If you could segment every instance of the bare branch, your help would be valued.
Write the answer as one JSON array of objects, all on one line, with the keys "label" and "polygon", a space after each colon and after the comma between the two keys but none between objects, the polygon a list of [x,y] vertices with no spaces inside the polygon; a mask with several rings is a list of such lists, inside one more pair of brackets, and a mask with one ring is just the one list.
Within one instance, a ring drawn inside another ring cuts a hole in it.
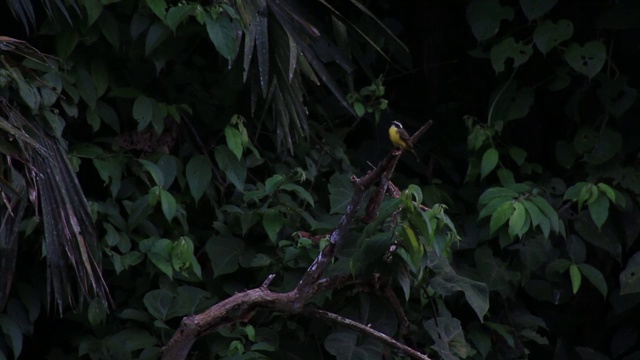
[{"label": "bare branch", "polygon": [[354,321],[323,310],[314,309],[306,312],[310,315],[320,318],[328,322],[336,324],[357,331],[362,334],[373,338],[380,341],[385,344],[404,353],[410,357],[415,359],[426,360],[430,360],[430,358],[423,354],[407,346],[380,332],[369,327]]}]

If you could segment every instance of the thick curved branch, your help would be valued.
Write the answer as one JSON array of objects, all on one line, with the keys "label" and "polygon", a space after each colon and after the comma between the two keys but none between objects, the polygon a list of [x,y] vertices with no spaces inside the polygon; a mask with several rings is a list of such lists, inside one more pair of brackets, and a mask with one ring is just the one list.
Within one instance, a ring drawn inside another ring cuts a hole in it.
[{"label": "thick curved branch", "polygon": [[[270,275],[264,282],[261,287],[235,294],[229,298],[220,302],[201,313],[184,318],[180,327],[162,350],[162,360],[181,360],[186,358],[191,347],[197,338],[223,325],[242,320],[247,320],[259,308],[278,310],[290,313],[301,313],[304,309],[305,304],[317,293],[348,282],[351,276],[346,276],[329,279],[321,279],[322,275],[341,246],[346,240],[348,232],[359,209],[366,191],[377,181],[385,182],[385,190],[401,153],[394,150],[373,170],[360,179],[352,177],[354,185],[354,192],[345,212],[338,225],[331,234],[328,243],[307,270],[298,284],[292,291],[285,293],[278,293],[270,291],[268,286],[275,275]],[[429,121],[410,138],[413,144],[431,125],[433,121]],[[418,359],[429,359],[423,355]],[[386,342],[394,340],[387,337]],[[407,348],[417,354],[414,350]]]}]

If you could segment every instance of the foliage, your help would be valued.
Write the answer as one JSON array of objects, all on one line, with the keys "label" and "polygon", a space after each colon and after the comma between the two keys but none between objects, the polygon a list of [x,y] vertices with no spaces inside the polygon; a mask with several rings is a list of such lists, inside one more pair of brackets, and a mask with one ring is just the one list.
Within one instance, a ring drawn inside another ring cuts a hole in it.
[{"label": "foliage", "polygon": [[[416,129],[429,113],[437,121],[427,141],[415,144],[421,162],[404,155],[392,181],[400,188],[395,197],[384,197],[376,217],[356,220],[345,245],[324,275],[331,277],[350,275],[364,283],[336,288],[314,298],[312,305],[370,326],[434,358],[505,359],[525,358],[630,359],[638,356],[636,314],[639,308],[638,186],[636,61],[637,6],[629,1],[597,5],[555,0],[408,2],[415,20],[390,2],[315,2],[262,0],[198,2],[76,0],[8,2],[2,21],[22,23],[30,35],[10,33],[0,37],[0,96],[2,220],[0,261],[2,298],[0,357],[156,359],[184,316],[200,312],[239,291],[258,286],[273,273],[272,291],[290,291],[325,245],[353,195],[352,174],[360,176],[392,148],[385,137],[377,137],[401,112],[406,129]],[[242,321],[218,328],[193,345],[193,357],[240,358],[400,358],[382,344],[359,333],[304,316],[258,311]],[[415,67],[397,36],[409,44]]]}]

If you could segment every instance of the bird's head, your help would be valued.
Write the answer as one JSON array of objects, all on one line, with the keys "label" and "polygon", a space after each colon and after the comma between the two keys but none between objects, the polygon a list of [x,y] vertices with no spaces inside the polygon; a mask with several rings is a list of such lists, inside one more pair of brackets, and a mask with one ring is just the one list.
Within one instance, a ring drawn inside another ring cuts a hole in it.
[{"label": "bird's head", "polygon": [[396,121],[392,121],[391,125],[397,128],[402,129],[403,127],[400,122]]}]

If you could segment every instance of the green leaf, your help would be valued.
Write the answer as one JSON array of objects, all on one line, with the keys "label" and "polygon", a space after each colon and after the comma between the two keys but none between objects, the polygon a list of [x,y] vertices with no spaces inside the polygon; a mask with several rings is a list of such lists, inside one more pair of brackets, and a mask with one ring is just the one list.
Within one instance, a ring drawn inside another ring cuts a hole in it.
[{"label": "green leaf", "polygon": [[178,4],[177,6],[171,7],[168,11],[166,18],[166,23],[169,28],[175,32],[177,26],[191,14],[192,14],[196,7],[197,6],[185,4]]},{"label": "green leaf", "polygon": [[519,147],[515,146],[513,146],[509,148],[509,154],[514,161],[515,161],[517,165],[521,166],[524,162],[527,155],[527,152],[523,149]]},{"label": "green leaf", "polygon": [[620,274],[620,295],[624,295],[629,294],[636,293],[640,292],[640,251],[634,254],[628,261],[624,270]]},{"label": "green leaf", "polygon": [[239,161],[237,157],[233,153],[227,146],[222,145],[215,148],[214,153],[216,161],[219,167],[224,173],[229,181],[234,184],[237,189],[241,191],[244,189],[247,169],[244,163]]},{"label": "green leaf", "polygon": [[4,335],[4,340],[8,342],[12,351],[14,355],[14,359],[18,359],[22,351],[23,345],[23,333],[18,323],[14,320],[8,316],[3,314],[4,315],[0,315],[0,327]]},{"label": "green leaf", "polygon": [[509,202],[505,203],[496,209],[496,210],[492,215],[490,221],[490,235],[493,235],[497,229],[505,223],[511,216],[515,210],[514,205],[514,200]]},{"label": "green leaf", "polygon": [[225,129],[225,136],[228,148],[236,155],[239,161],[242,157],[243,148],[242,135],[239,130],[232,126],[228,125]]},{"label": "green leaf", "polygon": [[525,209],[522,203],[517,201],[512,204],[514,209],[512,214],[509,219],[509,226],[508,231],[510,236],[513,237],[517,235],[522,236],[522,229],[525,227],[526,213]]},{"label": "green leaf", "polygon": [[634,105],[637,99],[637,90],[628,86],[627,85],[628,79],[624,76],[619,76],[614,79],[605,76],[600,79],[602,86],[597,92],[599,98],[603,104],[607,109],[607,111],[616,117],[621,117],[630,107]]},{"label": "green leaf", "polygon": [[606,46],[600,41],[595,40],[587,43],[583,46],[581,46],[576,43],[571,43],[565,51],[564,56],[565,59],[574,70],[585,75],[591,79],[597,74],[598,74],[604,65],[606,58]]},{"label": "green leaf", "polygon": [[106,319],[107,312],[103,302],[96,298],[93,298],[89,304],[87,311],[87,318],[90,324],[95,328],[99,325],[105,323]]},{"label": "green leaf", "polygon": [[94,81],[87,71],[83,68],[78,68],[76,82],[81,97],[87,104],[91,108],[95,107],[98,95],[94,83]]},{"label": "green leaf", "polygon": [[596,138],[595,143],[591,152],[585,155],[584,159],[589,163],[593,165],[598,165],[603,164],[612,159],[619,153],[622,148],[623,143],[623,139],[620,133],[610,130],[612,129],[605,128]]},{"label": "green leaf", "polygon": [[494,36],[498,31],[500,27],[500,24],[503,19],[512,20],[514,16],[514,10],[510,7],[505,7],[500,4],[499,0],[475,0],[468,5],[467,12],[467,20],[476,39],[480,41],[486,40]]},{"label": "green leaf", "polygon": [[580,271],[598,290],[603,296],[606,300],[608,290],[606,281],[602,273],[598,269],[588,264],[585,263],[577,265]]},{"label": "green leaf", "polygon": [[240,46],[241,34],[241,29],[238,23],[233,21],[226,13],[224,13],[217,16],[215,20],[209,16],[204,18],[207,31],[211,40],[220,54],[230,61],[233,61],[237,55]]},{"label": "green leaf", "polygon": [[559,0],[518,0],[525,15],[529,20],[529,21],[537,19],[546,13],[554,7]]},{"label": "green leaf", "polygon": [[589,212],[592,219],[598,228],[600,229],[608,217],[609,209],[609,201],[606,196],[602,194],[598,194],[595,200],[589,203],[588,206]]},{"label": "green leaf", "polygon": [[137,97],[133,105],[133,110],[132,112],[133,118],[137,120],[138,124],[137,130],[140,131],[147,127],[153,117],[153,111],[156,104],[155,100],[143,95]]},{"label": "green leaf", "polygon": [[598,183],[597,185],[598,189],[604,193],[609,199],[610,201],[615,203],[616,201],[616,196],[614,190],[608,185],[604,183]]},{"label": "green leaf", "polygon": [[208,157],[201,155],[196,155],[189,160],[186,167],[186,177],[189,188],[194,199],[197,203],[200,198],[209,186],[212,176],[212,167]]},{"label": "green leaf", "polygon": [[166,320],[175,299],[175,295],[169,291],[164,289],[156,289],[158,290],[153,290],[146,293],[143,299],[143,302],[148,312],[157,319],[162,320]]},{"label": "green leaf", "polygon": [[191,263],[194,256],[194,245],[190,238],[182,236],[174,243],[172,248],[171,255],[171,260],[173,269],[180,272],[188,268]]},{"label": "green leaf", "polygon": [[163,188],[168,189],[172,184],[176,176],[178,163],[179,162],[178,158],[172,155],[163,155],[158,161],[157,166],[162,174],[163,180]]},{"label": "green leaf", "polygon": [[569,268],[570,278],[572,286],[573,293],[576,294],[580,287],[582,278],[581,275],[580,271],[577,265],[573,264],[571,264]]},{"label": "green leaf", "polygon": [[496,166],[498,162],[499,156],[498,151],[494,148],[489,148],[484,154],[482,158],[481,165],[481,179],[487,176]]},{"label": "green leaf", "polygon": [[103,4],[98,0],[86,0],[82,2],[87,12],[87,18],[86,16],[87,25],[86,23],[87,28],[94,24],[95,21],[99,18],[101,13],[103,9]]},{"label": "green leaf", "polygon": [[161,206],[163,213],[168,221],[171,222],[171,221],[175,215],[176,211],[176,201],[174,197],[170,193],[163,189],[160,192],[160,196]]},{"label": "green leaf", "polygon": [[119,50],[120,46],[120,39],[119,26],[118,22],[114,17],[109,11],[105,10],[102,14],[98,20],[98,25],[101,31],[107,40],[113,47],[115,50]]},{"label": "green leaf", "polygon": [[522,203],[528,213],[531,220],[533,226],[539,226],[545,238],[548,238],[550,231],[550,223],[549,219],[545,216],[535,204],[528,200],[523,200]]},{"label": "green leaf", "polygon": [[542,211],[542,213],[546,215],[549,220],[551,225],[551,229],[556,233],[560,231],[559,218],[556,210],[552,208],[547,201],[547,200],[539,196],[534,196],[529,199]]},{"label": "green leaf", "polygon": [[486,204],[495,198],[502,197],[506,197],[515,198],[519,196],[518,193],[510,189],[502,187],[493,187],[484,191],[481,195],[478,200],[478,204],[483,205],[481,204]]},{"label": "green leaf", "polygon": [[330,208],[330,214],[343,214],[346,210],[346,208],[350,201],[353,193],[353,184],[349,180],[349,175],[345,173],[342,174],[337,172],[331,176],[328,188],[329,192]]},{"label": "green leaf", "polygon": [[140,162],[146,170],[150,173],[156,184],[157,185],[161,187],[164,185],[164,180],[163,175],[160,169],[157,165],[150,161],[142,159],[138,159],[138,162]]},{"label": "green leaf", "polygon": [[79,39],[77,32],[72,29],[66,29],[57,35],[54,40],[55,44],[56,52],[61,59],[66,60],[75,48]]},{"label": "green leaf", "polygon": [[449,271],[438,275],[431,279],[429,284],[433,289],[434,291],[443,296],[447,296],[459,291],[463,291],[468,304],[472,307],[478,317],[481,321],[489,308],[489,291],[486,284],[463,277],[451,271]]},{"label": "green leaf", "polygon": [[561,166],[568,169],[573,166],[577,158],[577,154],[572,145],[566,141],[557,141],[555,147],[555,156],[558,163]]},{"label": "green leaf", "polygon": [[209,239],[205,247],[213,268],[214,274],[214,278],[226,274],[235,272],[238,267],[239,260],[245,249],[242,239],[229,236],[215,235]]},{"label": "green leaf", "polygon": [[166,15],[166,11],[167,5],[165,1],[163,0],[146,0],[146,3],[156,16],[162,20],[164,20]]},{"label": "green leaf", "polygon": [[495,72],[498,73],[504,70],[505,61],[510,58],[513,59],[513,68],[516,68],[526,62],[527,62],[532,53],[533,53],[532,44],[527,45],[522,42],[517,42],[516,44],[514,37],[508,37],[492,47],[490,54],[491,61]]},{"label": "green leaf", "polygon": [[156,22],[149,28],[145,42],[145,56],[149,56],[158,46],[172,34],[171,30],[166,27],[163,23],[158,21]]},{"label": "green leaf", "polygon": [[288,183],[281,186],[282,191],[283,190],[292,191],[296,193],[300,198],[304,200],[312,206],[315,206],[315,204],[311,194],[300,186],[294,184]]},{"label": "green leaf", "polygon": [[275,244],[278,239],[278,233],[281,229],[284,223],[284,219],[281,213],[276,209],[267,209],[264,213],[262,218],[262,222],[264,229],[265,229],[270,240]]},{"label": "green leaf", "polygon": [[20,96],[30,109],[37,110],[40,104],[41,99],[39,94],[34,87],[33,87],[28,83],[21,78],[17,79],[19,94]]},{"label": "green leaf", "polygon": [[496,209],[502,205],[507,202],[512,202],[513,198],[514,197],[507,196],[503,196],[501,197],[493,198],[490,202],[483,207],[478,216],[478,220],[480,220],[494,213]]},{"label": "green leaf", "polygon": [[545,54],[562,42],[571,38],[573,34],[573,25],[569,20],[563,19],[554,24],[551,20],[546,20],[536,26],[533,35],[534,42],[541,52]]}]

